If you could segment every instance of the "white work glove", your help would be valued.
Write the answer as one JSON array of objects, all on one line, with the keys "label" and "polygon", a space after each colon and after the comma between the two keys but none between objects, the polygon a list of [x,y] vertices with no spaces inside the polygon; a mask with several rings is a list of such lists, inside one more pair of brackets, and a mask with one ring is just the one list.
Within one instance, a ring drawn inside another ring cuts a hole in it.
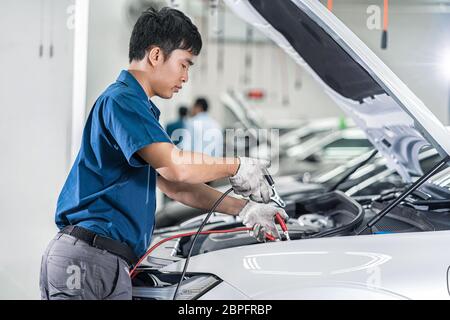
[{"label": "white work glove", "polygon": [[[245,226],[251,228],[257,228],[259,233],[263,234],[264,232],[268,233],[277,238],[281,238],[275,224],[275,216],[278,212],[284,220],[287,221],[289,217],[284,209],[268,204],[262,204],[251,201],[249,201],[244,207],[239,214],[239,217],[241,217]],[[255,237],[258,239],[258,236]]]},{"label": "white work glove", "polygon": [[247,197],[254,201],[259,202],[269,203],[272,191],[264,176],[263,170],[268,168],[270,165],[270,161],[243,157],[239,157],[240,161],[239,169],[235,175],[229,179],[235,194]]}]

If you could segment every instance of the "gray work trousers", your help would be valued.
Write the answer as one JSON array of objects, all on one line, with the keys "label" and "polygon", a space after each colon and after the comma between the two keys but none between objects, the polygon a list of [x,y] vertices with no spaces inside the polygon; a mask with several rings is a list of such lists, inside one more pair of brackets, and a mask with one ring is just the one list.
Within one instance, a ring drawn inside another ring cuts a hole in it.
[{"label": "gray work trousers", "polygon": [[132,296],[132,286],[129,274],[129,267],[126,261],[117,256],[106,251],[91,246],[85,242],[79,240],[72,236],[64,234],[58,234],[49,244],[42,258],[40,280],[41,299],[46,300],[131,300]]}]

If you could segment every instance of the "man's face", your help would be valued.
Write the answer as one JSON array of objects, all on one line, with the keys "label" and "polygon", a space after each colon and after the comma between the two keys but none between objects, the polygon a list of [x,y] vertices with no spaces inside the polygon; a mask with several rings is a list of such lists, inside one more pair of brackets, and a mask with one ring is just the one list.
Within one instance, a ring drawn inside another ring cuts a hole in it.
[{"label": "man's face", "polygon": [[176,49],[171,54],[166,60],[162,59],[154,66],[154,80],[152,84],[152,88],[155,94],[160,97],[166,99],[172,98],[173,94],[181,90],[183,83],[187,82],[189,78],[188,73],[190,68],[193,64],[194,57],[192,53],[186,50]]}]

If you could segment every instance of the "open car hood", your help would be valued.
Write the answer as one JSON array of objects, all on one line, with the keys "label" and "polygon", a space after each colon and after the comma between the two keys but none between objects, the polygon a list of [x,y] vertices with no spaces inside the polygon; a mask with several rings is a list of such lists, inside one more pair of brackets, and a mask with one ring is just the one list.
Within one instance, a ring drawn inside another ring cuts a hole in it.
[{"label": "open car hood", "polygon": [[448,132],[443,125],[401,80],[350,30],[317,0],[225,0],[226,4],[240,17],[273,40],[292,58],[301,66],[311,73],[314,78],[321,84],[325,91],[366,134],[371,142],[387,160],[388,166],[398,172],[405,182],[411,182],[415,176],[423,175],[418,158],[419,149],[430,144],[445,158],[450,154],[450,141]]}]

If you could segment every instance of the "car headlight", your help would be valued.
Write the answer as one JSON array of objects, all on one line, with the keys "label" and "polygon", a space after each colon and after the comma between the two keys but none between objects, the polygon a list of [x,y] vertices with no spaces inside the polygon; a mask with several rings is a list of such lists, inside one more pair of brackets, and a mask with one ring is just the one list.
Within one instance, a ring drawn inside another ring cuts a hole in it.
[{"label": "car headlight", "polygon": [[[177,296],[177,300],[193,300],[197,299],[217,285],[222,281],[215,276],[204,274],[193,274],[187,275],[189,278],[183,281],[179,289]],[[172,284],[168,283],[163,283],[164,286],[146,287],[133,287],[133,299],[141,299],[164,300],[172,300],[176,289],[177,283]]]}]

